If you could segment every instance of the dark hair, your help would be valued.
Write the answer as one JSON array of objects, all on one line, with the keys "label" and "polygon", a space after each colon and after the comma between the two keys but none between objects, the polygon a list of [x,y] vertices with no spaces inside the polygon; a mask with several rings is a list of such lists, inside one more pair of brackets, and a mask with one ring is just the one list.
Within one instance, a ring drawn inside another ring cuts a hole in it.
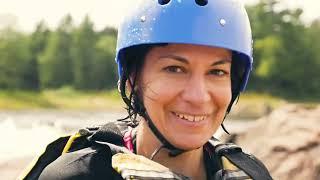
[{"label": "dark hair", "polygon": [[[142,99],[139,95],[139,88],[134,88],[136,87],[137,79],[143,67],[146,55],[153,47],[165,46],[169,44],[146,44],[144,45],[140,45],[134,46],[124,49],[121,55],[121,59],[120,63],[122,68],[122,74],[120,80],[119,89],[123,100],[127,106],[126,109],[128,113],[128,116],[119,120],[125,122],[134,127],[138,125],[137,115],[141,115],[145,112],[145,108],[143,104]],[[246,64],[243,60],[236,58],[240,56],[236,56],[235,51],[233,54],[231,68],[231,86],[232,98],[226,113],[226,115],[230,112],[233,102],[239,97],[241,85],[244,77]],[[127,81],[129,83],[131,90],[128,95],[126,89],[126,85]]]},{"label": "dark hair", "polygon": [[[168,44],[148,44],[144,45],[139,45],[130,47],[123,50],[121,59],[122,73],[120,80],[119,88],[120,90],[121,96],[123,100],[127,106],[126,108],[128,113],[128,116],[120,120],[126,122],[130,125],[134,127],[138,125],[137,115],[141,115],[145,110],[141,97],[139,95],[138,89],[135,88],[136,86],[137,79],[144,65],[145,57],[150,50],[155,47],[164,46]],[[129,83],[131,90],[128,95],[126,89],[126,85],[127,81]],[[132,79],[130,79],[133,78],[133,82]]]},{"label": "dark hair", "polygon": [[241,90],[241,87],[243,83],[245,74],[246,72],[247,63],[245,59],[241,59],[241,57],[237,52],[233,52],[232,56],[231,73],[231,84],[232,98],[227,110],[227,114],[229,113],[231,109],[233,104],[237,98],[239,98]]}]

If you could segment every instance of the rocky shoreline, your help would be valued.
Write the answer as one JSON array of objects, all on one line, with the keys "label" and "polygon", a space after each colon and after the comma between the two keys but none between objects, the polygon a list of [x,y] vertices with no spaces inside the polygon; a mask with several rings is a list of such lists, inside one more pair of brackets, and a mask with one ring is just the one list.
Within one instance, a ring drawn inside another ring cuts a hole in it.
[{"label": "rocky shoreline", "polygon": [[[252,120],[248,121],[230,120],[230,116],[224,124],[233,136],[226,136],[221,129],[215,135],[227,141],[232,141],[241,146],[243,150],[251,153],[255,155],[264,162],[270,171],[274,179],[289,180],[296,180],[301,179],[316,180],[320,179],[320,105],[315,107],[307,107],[300,105],[286,105],[271,112],[267,108],[264,116],[256,121]],[[116,112],[94,111],[89,112],[67,111],[0,111],[0,131],[5,134],[9,135],[10,139],[4,138],[3,143],[7,145],[0,149],[0,170],[2,179],[15,179],[36,155],[40,153],[47,143],[62,135],[69,134],[83,127],[89,126],[93,124],[102,124],[108,121],[123,117],[125,112]]]},{"label": "rocky shoreline", "polygon": [[249,152],[260,158],[266,165],[270,171],[274,179],[289,180],[299,180],[303,179],[314,180],[319,180],[320,178],[320,105],[316,107],[307,107],[300,105],[287,105],[272,112],[270,115],[260,118],[254,126],[246,131],[238,134],[234,137],[233,141],[243,147]]}]

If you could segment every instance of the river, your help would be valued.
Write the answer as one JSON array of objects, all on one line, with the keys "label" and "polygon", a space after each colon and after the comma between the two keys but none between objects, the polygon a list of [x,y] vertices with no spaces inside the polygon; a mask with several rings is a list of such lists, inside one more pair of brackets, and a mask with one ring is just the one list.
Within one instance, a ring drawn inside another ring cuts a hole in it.
[{"label": "river", "polygon": [[[125,112],[90,111],[69,111],[47,110],[30,110],[26,111],[0,111],[0,131],[2,135],[0,153],[0,167],[1,177],[5,179],[16,179],[17,176],[30,161],[38,154],[42,152],[48,142],[55,140],[57,137],[73,133],[74,132],[81,128],[113,121],[117,119],[125,117]],[[230,132],[238,131],[242,131],[254,125],[253,121],[235,121],[227,120],[225,125]],[[223,133],[220,128],[215,135],[219,136]]]}]

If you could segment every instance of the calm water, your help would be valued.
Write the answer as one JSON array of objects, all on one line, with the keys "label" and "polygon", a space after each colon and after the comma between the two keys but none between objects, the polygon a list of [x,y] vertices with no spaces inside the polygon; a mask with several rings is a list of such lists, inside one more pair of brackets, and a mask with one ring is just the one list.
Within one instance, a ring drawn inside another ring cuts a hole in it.
[{"label": "calm water", "polygon": [[[0,114],[0,131],[3,136],[2,141],[5,146],[0,147],[0,163],[9,159],[34,155],[42,151],[46,144],[60,136],[69,134],[75,132],[81,128],[99,124],[103,124],[110,121],[113,121],[120,118],[125,117],[125,112],[116,112],[94,111],[2,111]],[[232,121],[228,120],[225,125],[231,132],[236,131],[250,127],[253,124],[243,121]],[[217,134],[221,134],[220,129]]]},{"label": "calm water", "polygon": [[[104,123],[125,117],[125,112],[88,111],[0,111],[0,131],[2,135],[0,153],[0,170],[2,179],[16,179],[26,166],[30,163],[33,158],[42,152],[47,144],[61,136],[71,134],[81,128]],[[226,126],[230,132],[241,131],[253,125],[252,121],[233,121],[227,120]],[[221,128],[217,133],[216,136],[223,134]]]}]

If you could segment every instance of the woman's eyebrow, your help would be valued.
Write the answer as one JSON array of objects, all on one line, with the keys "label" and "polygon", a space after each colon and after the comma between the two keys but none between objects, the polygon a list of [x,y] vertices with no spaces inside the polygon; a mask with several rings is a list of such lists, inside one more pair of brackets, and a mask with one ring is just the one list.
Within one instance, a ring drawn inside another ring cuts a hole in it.
[{"label": "woman's eyebrow", "polygon": [[[188,60],[185,58],[181,56],[173,55],[163,55],[165,56],[160,56],[159,59],[169,59],[167,58],[179,61],[186,64],[189,64]],[[224,59],[217,61],[210,65],[213,66],[224,64],[231,63],[231,59]]]},{"label": "woman's eyebrow", "polygon": [[163,55],[165,56],[160,56],[159,59],[169,59],[167,58],[179,61],[186,64],[189,64],[188,60],[185,58],[180,56],[174,55]]},{"label": "woman's eyebrow", "polygon": [[231,59],[224,59],[217,61],[211,64],[211,66],[215,66],[223,64],[231,63]]}]

